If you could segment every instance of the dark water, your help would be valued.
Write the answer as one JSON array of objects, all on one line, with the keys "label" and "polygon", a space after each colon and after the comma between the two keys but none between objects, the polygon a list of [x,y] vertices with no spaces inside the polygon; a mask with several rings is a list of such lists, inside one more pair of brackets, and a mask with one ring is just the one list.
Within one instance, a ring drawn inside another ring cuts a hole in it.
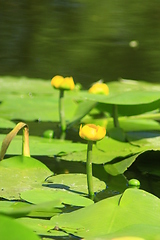
[{"label": "dark water", "polygon": [[30,77],[49,79],[58,74],[66,76],[73,75],[75,82],[81,82],[86,89],[91,83],[100,79],[107,81],[117,80],[119,77],[156,82],[160,80],[160,0],[142,0],[138,1],[134,0],[119,0],[109,1],[103,0],[99,1],[91,0],[49,0],[45,1],[17,0],[0,0],[0,7],[0,75],[14,75],[19,76],[24,75]]}]

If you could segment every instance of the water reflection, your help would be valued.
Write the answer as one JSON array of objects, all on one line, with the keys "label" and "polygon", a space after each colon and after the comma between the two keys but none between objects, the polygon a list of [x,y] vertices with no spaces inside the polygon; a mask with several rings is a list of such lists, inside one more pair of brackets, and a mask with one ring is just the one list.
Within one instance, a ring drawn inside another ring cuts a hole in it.
[{"label": "water reflection", "polygon": [[[30,77],[38,77],[46,79],[51,79],[55,74],[68,75],[72,75],[76,82],[81,82],[85,88],[88,88],[92,82],[101,79],[108,81],[116,80],[120,77],[134,79],[138,79],[150,81],[159,81],[160,75],[160,70],[159,66],[160,58],[160,46],[159,42],[160,36],[160,23],[159,19],[160,13],[160,2],[157,0],[152,1],[148,0],[138,2],[133,0],[129,1],[129,5],[127,0],[111,1],[101,0],[101,4],[97,1],[83,0],[52,0],[35,2],[27,0],[22,1],[18,0],[11,1],[11,0],[6,1],[2,0],[0,10],[0,50],[1,62],[0,69],[1,75],[24,75]],[[139,44],[134,48],[131,44],[131,41],[135,41]]]}]

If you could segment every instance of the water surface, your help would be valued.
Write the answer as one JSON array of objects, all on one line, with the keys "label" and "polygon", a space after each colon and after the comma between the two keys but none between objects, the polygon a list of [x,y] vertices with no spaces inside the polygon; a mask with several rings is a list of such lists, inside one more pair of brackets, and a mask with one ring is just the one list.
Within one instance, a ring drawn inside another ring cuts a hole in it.
[{"label": "water surface", "polygon": [[160,2],[159,0],[142,0],[138,1],[132,0],[119,0],[109,1],[103,0],[99,1],[91,0],[56,0],[38,1],[2,0],[0,4],[0,56],[1,60],[0,69],[0,75],[13,75],[49,79],[58,74],[66,76],[73,75],[75,82],[81,82],[85,88],[88,88],[92,82],[102,79],[106,82],[116,80],[120,77],[130,79],[144,80],[154,82],[158,82],[160,78]]}]

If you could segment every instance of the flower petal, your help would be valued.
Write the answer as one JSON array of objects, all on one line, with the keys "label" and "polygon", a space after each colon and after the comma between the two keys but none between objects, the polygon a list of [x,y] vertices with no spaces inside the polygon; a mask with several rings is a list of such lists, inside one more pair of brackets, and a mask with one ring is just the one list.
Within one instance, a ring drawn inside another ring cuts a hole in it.
[{"label": "flower petal", "polygon": [[82,127],[82,124],[80,127],[79,134],[81,138],[92,141],[97,141],[102,139],[102,137],[103,139],[106,133],[106,129],[104,127],[93,125],[95,124],[86,124],[86,125]]},{"label": "flower petal", "polygon": [[57,75],[58,76],[53,77],[51,81],[51,85],[55,88],[58,89],[69,90],[73,90],[75,86],[74,82],[72,77],[67,77],[65,78],[61,76]]},{"label": "flower petal", "polygon": [[63,83],[64,79],[62,76],[56,75],[56,76],[52,78],[51,83],[52,86],[56,88],[59,88],[62,83]]},{"label": "flower petal", "polygon": [[97,141],[98,140],[103,139],[105,137],[106,133],[106,129],[103,127],[98,126],[97,136],[96,134]]},{"label": "flower petal", "polygon": [[93,84],[93,86],[89,89],[89,93],[98,94],[103,94],[108,95],[109,93],[109,89],[107,85],[108,84],[102,83],[96,82],[98,83]]}]

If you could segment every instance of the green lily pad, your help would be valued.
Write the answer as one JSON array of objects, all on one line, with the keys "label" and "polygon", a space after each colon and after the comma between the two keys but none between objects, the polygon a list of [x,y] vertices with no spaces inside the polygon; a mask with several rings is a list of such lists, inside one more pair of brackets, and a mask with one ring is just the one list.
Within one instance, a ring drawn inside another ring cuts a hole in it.
[{"label": "green lily pad", "polygon": [[[51,80],[32,79],[28,79],[24,77],[19,78],[11,77],[0,77],[1,88],[0,90],[1,94],[0,99],[2,103],[0,107],[1,113],[1,117],[4,117],[6,119],[13,119],[32,120],[51,121],[55,121],[55,122],[59,121],[58,106],[59,91],[54,89],[51,85]],[[74,96],[74,91],[65,92],[65,109],[66,121],[72,117],[75,110],[77,106],[76,102],[73,100]]]},{"label": "green lily pad", "polygon": [[[32,95],[24,94],[18,95],[12,94],[6,95],[4,100],[0,106],[1,116],[2,117],[8,119],[18,119],[32,121],[30,120],[49,121],[55,121],[55,122],[59,121],[58,104],[58,98],[59,98],[56,90],[53,90],[53,95]],[[67,120],[71,119],[77,106],[76,102],[71,99],[73,98],[69,96],[71,95],[67,93],[65,95],[65,102],[64,106],[65,110],[65,114],[66,120]]]},{"label": "green lily pad", "polygon": [[46,165],[39,161],[31,157],[23,156],[15,156],[13,157],[1,160],[0,163],[0,168],[3,167],[7,168],[11,168],[15,169],[17,168],[22,170],[23,169],[25,170],[27,168],[31,170],[35,168],[39,169],[43,169],[43,170],[48,172],[48,174],[52,174],[52,173],[46,166]]},{"label": "green lily pad", "polygon": [[[29,138],[30,152],[32,156],[35,155],[51,156],[56,155],[64,155],[71,152],[82,151],[86,149],[86,145],[81,143],[74,143],[71,141],[67,140],[49,139],[41,137],[31,136]],[[7,154],[9,154],[16,155],[21,154],[22,141],[22,137],[18,135],[19,136],[15,136],[13,141],[10,144],[7,150]],[[1,144],[3,140],[6,136],[7,135],[1,134],[0,137],[0,142]]]},{"label": "green lily pad", "polygon": [[6,240],[10,239],[11,240],[15,240],[13,239],[20,240],[29,240],[27,239],[34,240],[40,240],[40,238],[30,229],[23,225],[8,217],[0,215],[0,233],[1,239]]},{"label": "green lily pad", "polygon": [[[6,215],[9,216],[16,218],[27,216],[34,217],[51,217],[61,212],[61,210],[56,206],[60,206],[61,202],[58,198],[54,201],[48,202],[36,205],[25,202],[15,201],[16,202],[10,201],[0,201],[0,214]],[[63,208],[63,205],[62,206]]]},{"label": "green lily pad", "polygon": [[[60,174],[58,175],[49,177],[45,182],[43,185],[47,185],[46,186],[59,188],[66,189],[72,192],[74,192],[80,194],[87,195],[88,193],[87,182],[87,178],[86,174]],[[99,192],[105,189],[106,188],[106,184],[98,179],[94,177],[93,178],[93,182],[94,190],[95,192]]]},{"label": "green lily pad", "polygon": [[34,158],[22,156],[17,156],[2,160],[0,163],[0,196],[7,199],[20,199],[20,198],[19,194],[24,191],[25,191],[34,187],[41,187],[42,182],[49,176],[53,174],[44,164]]},{"label": "green lily pad", "polygon": [[[118,94],[115,90],[114,92],[111,91],[109,95],[91,94],[85,91],[83,91],[79,93],[79,97],[97,102],[105,103],[109,104],[124,105],[135,105],[146,104],[158,101],[159,100],[159,92],[157,91],[151,91],[133,90],[128,91],[124,92],[123,90],[119,93]],[[157,107],[158,105],[159,101],[157,104]],[[122,87],[123,89],[123,86]]]},{"label": "green lily pad", "polygon": [[[93,154],[92,159],[93,163],[98,164],[103,164],[105,163],[104,167],[106,171],[110,174],[114,176],[124,173],[128,168],[134,162],[138,156],[149,150],[160,150],[160,144],[159,146],[160,138],[160,137],[155,137],[132,141],[131,143],[127,142],[123,142],[117,141],[113,139],[105,137],[104,139],[96,143],[96,145],[93,145]],[[86,160],[86,153],[87,152],[83,151],[81,152],[77,152],[73,153],[63,156],[62,157],[63,160],[72,161],[81,161],[85,162]],[[114,160],[113,162],[111,161]]]},{"label": "green lily pad", "polygon": [[59,230],[54,230],[54,228],[56,229],[55,225],[49,220],[42,219],[28,218],[25,217],[17,219],[15,221],[31,229],[39,235],[41,235],[47,237],[65,237],[70,235],[68,234],[63,231]]},{"label": "green lily pad", "polygon": [[14,122],[7,120],[3,118],[0,118],[0,128],[14,128],[16,124]]},{"label": "green lily pad", "polygon": [[[131,145],[131,144],[127,142],[123,142],[117,141],[113,139],[106,137],[104,139],[98,142],[94,145],[92,151],[93,151],[92,158],[92,162],[96,164],[101,164],[109,162],[115,158],[120,157],[124,158],[125,157],[136,153],[141,151],[140,147],[137,145]],[[62,157],[63,160],[74,161],[79,161],[86,162],[86,151],[82,151],[78,152],[74,152],[70,154],[63,156]],[[86,145],[86,150],[87,148],[87,143]]]},{"label": "green lily pad", "polygon": [[124,159],[116,163],[109,163],[104,165],[104,170],[105,168],[106,172],[114,176],[121,174],[122,174],[128,169],[141,153],[140,153],[133,155],[129,157],[127,157]]},{"label": "green lily pad", "polygon": [[[128,116],[128,117],[130,116],[131,117],[135,115],[139,115],[136,117],[147,119],[160,119],[159,108],[159,100],[157,100],[150,103],[141,104],[137,104],[127,105],[127,103],[126,101],[126,105],[116,105],[117,107],[119,117]],[[116,104],[99,103],[101,102],[99,102],[96,107],[99,112],[104,114],[107,116],[111,117],[113,114],[113,106]]]},{"label": "green lily pad", "polygon": [[108,84],[110,90],[108,95],[95,94],[91,94],[87,91],[81,91],[76,95],[77,99],[96,102],[101,103],[96,107],[102,111],[100,112],[109,112],[112,116],[112,109],[113,105],[118,105],[118,111],[120,115],[125,116],[135,115],[150,111],[156,109],[158,109],[160,104],[159,92],[160,86],[159,84],[148,84],[144,82],[136,81],[135,80],[133,85],[130,83],[134,81],[127,80],[128,81],[119,81],[106,83]]},{"label": "green lily pad", "polygon": [[[143,223],[141,224],[135,224],[131,226],[124,228],[120,230],[115,233],[108,234],[104,235],[98,237],[98,240],[114,240],[112,239],[123,240],[129,239],[132,240],[155,240],[160,238],[160,232],[159,234],[160,228],[159,226],[154,226],[147,224],[143,224]],[[93,238],[94,237],[89,237],[86,239],[91,240],[97,240],[97,237]]]},{"label": "green lily pad", "polygon": [[74,115],[70,122],[69,121],[68,126],[71,126],[79,121],[86,115],[96,106],[96,102],[90,101],[83,101],[79,103]]},{"label": "green lily pad", "polygon": [[[136,159],[147,151],[149,150],[160,151],[160,147],[159,143],[160,141],[160,137],[154,137],[152,138],[148,138],[132,141],[131,143],[139,148],[140,151],[136,153],[136,152],[131,155],[132,156],[127,156],[121,160],[116,161],[113,163],[111,162],[104,165],[105,170],[110,174],[114,176],[124,173],[131,165]],[[154,174],[156,175],[158,174],[159,176],[159,172],[158,169],[151,169],[154,170]]]},{"label": "green lily pad", "polygon": [[88,198],[81,196],[78,194],[68,191],[64,189],[48,188],[38,189],[34,188],[36,189],[29,190],[21,193],[21,199],[34,204],[38,204],[43,203],[49,201],[54,201],[58,199],[60,199],[62,203],[69,205],[76,206],[80,206],[82,207],[87,206],[93,204],[93,201]]},{"label": "green lily pad", "polygon": [[53,89],[51,86],[51,80],[38,79],[34,79],[25,77],[20,77],[6,76],[1,76],[0,78],[0,82],[1,88],[0,90],[1,94],[5,94],[9,93],[20,94],[20,95],[26,93],[31,95],[34,94],[51,94],[53,93]]},{"label": "green lily pad", "polygon": [[[154,231],[155,228],[160,228],[160,200],[156,197],[142,190],[134,189],[128,189],[121,195],[119,195],[106,199],[82,209],[66,214],[54,216],[51,220],[55,225],[61,229],[66,231],[72,233],[82,238],[87,238],[93,239],[97,237],[110,235],[111,234],[115,234],[119,231],[124,230],[123,233],[125,235],[125,229],[130,227],[130,234],[134,235],[135,231],[134,226],[144,224],[155,227],[152,229],[151,235],[154,236],[156,235]],[[138,237],[139,236],[143,237],[143,233],[139,227]],[[83,228],[77,229],[76,226],[82,225]]]},{"label": "green lily pad", "polygon": [[57,97],[58,95],[58,90],[54,90],[52,86],[51,85],[51,79],[29,78],[28,78],[24,76],[19,77],[7,76],[0,76],[0,83],[1,87],[0,91],[2,95],[5,94],[5,96],[8,92],[8,94],[12,93],[20,95],[22,94],[39,95],[52,95],[54,91],[57,92]]},{"label": "green lily pad", "polygon": [[78,96],[83,96],[83,98],[90,100],[96,101],[97,102],[101,102],[109,104],[124,105],[129,105],[144,104],[151,103],[160,99],[159,95],[160,85],[150,84],[146,84],[148,83],[138,81],[134,81],[134,84],[129,84],[132,82],[129,80],[125,81],[121,81],[111,82],[107,83],[107,84],[109,88],[109,93],[108,95],[96,94],[91,94],[87,92],[89,91],[81,91]]},{"label": "green lily pad", "polygon": [[[160,126],[159,122],[155,121],[151,119],[139,119],[132,117],[134,118],[126,117],[120,117],[119,120],[120,127],[126,132],[131,131],[147,131],[160,130]],[[107,128],[108,131],[114,127],[113,119],[108,119]]]}]

